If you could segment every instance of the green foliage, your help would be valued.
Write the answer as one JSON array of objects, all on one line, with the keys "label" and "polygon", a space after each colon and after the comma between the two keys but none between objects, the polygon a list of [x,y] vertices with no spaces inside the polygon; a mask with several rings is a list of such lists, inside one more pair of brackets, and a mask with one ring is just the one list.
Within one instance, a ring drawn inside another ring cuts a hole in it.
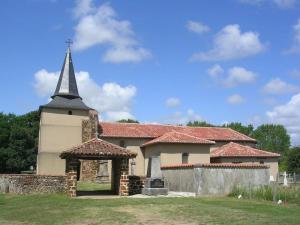
[{"label": "green foliage", "polygon": [[282,156],[284,157],[281,157],[279,164],[279,171],[282,172],[287,171],[287,165],[288,161],[287,160],[287,156]]},{"label": "green foliage", "polygon": [[273,184],[276,186],[263,186],[256,188],[248,189],[250,188],[238,187],[234,187],[232,191],[229,195],[231,197],[237,197],[242,194],[242,198],[247,199],[252,199],[261,200],[272,201],[275,199],[276,201],[280,199],[285,202],[295,203],[299,205],[300,205],[300,187],[298,186],[284,187],[277,184]]},{"label": "green foliage", "polygon": [[189,121],[187,124],[187,126],[194,127],[215,127],[215,125],[208,123],[205,121]]},{"label": "green foliage", "polygon": [[283,155],[287,153],[289,149],[290,145],[290,137],[287,133],[286,129],[282,125],[268,124],[264,124],[256,128],[251,136],[257,140],[257,147],[260,149],[268,150],[270,151],[277,152]]},{"label": "green foliage", "polygon": [[253,133],[254,128],[253,125],[250,124],[246,126],[242,125],[242,123],[238,122],[232,122],[228,124],[224,124],[223,127],[230,128],[236,131],[246,135],[249,136]]},{"label": "green foliage", "polygon": [[139,123],[139,121],[131,119],[122,119],[117,121],[119,123]]},{"label": "green foliage", "polygon": [[300,147],[294,147],[289,150],[286,159],[287,157],[287,171],[289,172],[293,172],[300,173]]},{"label": "green foliage", "polygon": [[18,116],[11,114],[6,114],[0,113],[0,167],[0,173],[18,173],[23,170],[28,170],[30,166],[35,166],[36,162],[37,147],[38,139],[39,119],[39,115],[37,111],[33,111],[24,115]]}]

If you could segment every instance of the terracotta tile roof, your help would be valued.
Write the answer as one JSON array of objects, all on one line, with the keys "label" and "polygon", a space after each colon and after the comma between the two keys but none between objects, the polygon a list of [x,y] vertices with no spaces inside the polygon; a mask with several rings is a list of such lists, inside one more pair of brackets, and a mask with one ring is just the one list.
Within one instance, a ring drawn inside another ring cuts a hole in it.
[{"label": "terracotta tile roof", "polygon": [[159,137],[145,143],[140,147],[143,147],[159,143],[176,143],[195,144],[215,144],[215,142],[214,141],[210,141],[205,139],[196,137],[188,134],[182,133],[175,131],[170,131],[172,132],[168,132]]},{"label": "terracotta tile roof", "polygon": [[197,127],[177,126],[169,125],[147,124],[125,123],[118,123],[100,122],[100,130],[101,136],[106,137],[141,138],[155,138],[159,137],[168,132],[175,131],[182,133],[188,134],[196,137],[214,141],[237,141],[252,142],[256,143],[256,140],[229,128],[213,127]]},{"label": "terracotta tile roof", "polygon": [[165,165],[161,166],[161,169],[172,169],[191,168],[197,168],[201,167],[208,168],[269,168],[269,165],[265,165],[252,163],[242,163],[238,164],[232,163],[203,163],[201,164],[183,164]]},{"label": "terracotta tile roof", "polygon": [[62,152],[60,155],[61,158],[67,158],[71,157],[80,158],[95,158],[100,157],[108,159],[109,158],[132,158],[136,157],[136,153],[134,153],[126,149],[106,141],[100,139],[94,138],[70,149]]},{"label": "terracotta tile roof", "polygon": [[184,164],[179,164],[163,165],[162,164],[161,169],[174,169],[179,168],[177,169],[182,168],[194,168],[194,164],[188,163]]},{"label": "terracotta tile roof", "polygon": [[210,155],[211,158],[230,157],[280,157],[280,154],[275,153],[261,150],[253,148],[249,146],[247,146],[232,142],[229,143],[218,148],[212,151]]}]

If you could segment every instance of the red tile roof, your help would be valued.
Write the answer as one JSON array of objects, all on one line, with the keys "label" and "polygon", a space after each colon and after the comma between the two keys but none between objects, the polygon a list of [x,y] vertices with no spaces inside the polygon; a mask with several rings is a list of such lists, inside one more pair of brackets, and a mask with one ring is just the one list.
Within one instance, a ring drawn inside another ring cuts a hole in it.
[{"label": "red tile roof", "polygon": [[200,167],[211,168],[269,168],[269,165],[265,165],[252,163],[242,163],[238,164],[232,163],[203,163],[201,164],[183,164],[165,165],[161,166],[161,169],[172,169],[191,168],[196,168]]},{"label": "red tile roof", "polygon": [[132,158],[136,157],[136,153],[134,153],[126,149],[106,141],[100,139],[94,138],[90,140],[70,149],[62,152],[60,155],[61,158],[67,158],[71,157],[80,158],[101,158],[101,157],[106,159],[113,158]]},{"label": "red tile roof", "polygon": [[140,147],[143,147],[160,143],[176,143],[195,144],[215,144],[215,142],[214,141],[210,141],[205,139],[196,137],[188,134],[182,133],[175,131],[170,131],[172,132],[168,132],[159,137],[145,143]]},{"label": "red tile roof", "polygon": [[261,150],[253,148],[249,146],[247,146],[232,142],[229,143],[218,148],[212,151],[210,155],[211,158],[230,157],[280,157],[280,154],[275,153]]},{"label": "red tile roof", "polygon": [[196,137],[214,141],[231,141],[256,142],[256,140],[229,128],[213,127],[197,127],[177,126],[169,125],[147,124],[125,123],[118,123],[100,122],[100,132],[102,137],[112,137],[135,138],[155,138],[159,137],[168,132],[175,131],[182,133],[188,134]]}]

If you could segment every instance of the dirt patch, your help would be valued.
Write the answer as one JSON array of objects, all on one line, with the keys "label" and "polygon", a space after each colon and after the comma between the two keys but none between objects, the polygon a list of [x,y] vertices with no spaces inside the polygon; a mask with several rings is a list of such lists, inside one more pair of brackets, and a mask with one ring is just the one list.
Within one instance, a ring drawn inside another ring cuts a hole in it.
[{"label": "dirt patch", "polygon": [[175,214],[173,218],[168,218],[158,211],[161,211],[155,206],[152,207],[148,205],[147,207],[136,207],[128,206],[116,209],[121,212],[125,212],[131,214],[135,219],[135,224],[146,224],[165,225],[165,224],[172,225],[196,225],[197,223],[193,221],[187,220],[183,218],[178,218]]}]

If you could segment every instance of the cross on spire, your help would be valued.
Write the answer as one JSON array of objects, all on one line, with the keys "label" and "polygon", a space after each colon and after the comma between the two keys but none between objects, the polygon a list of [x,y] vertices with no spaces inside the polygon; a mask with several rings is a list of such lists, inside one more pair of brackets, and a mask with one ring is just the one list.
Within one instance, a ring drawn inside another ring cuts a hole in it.
[{"label": "cross on spire", "polygon": [[68,41],[65,42],[67,45],[69,49],[73,43],[73,42],[70,38],[66,40]]}]

